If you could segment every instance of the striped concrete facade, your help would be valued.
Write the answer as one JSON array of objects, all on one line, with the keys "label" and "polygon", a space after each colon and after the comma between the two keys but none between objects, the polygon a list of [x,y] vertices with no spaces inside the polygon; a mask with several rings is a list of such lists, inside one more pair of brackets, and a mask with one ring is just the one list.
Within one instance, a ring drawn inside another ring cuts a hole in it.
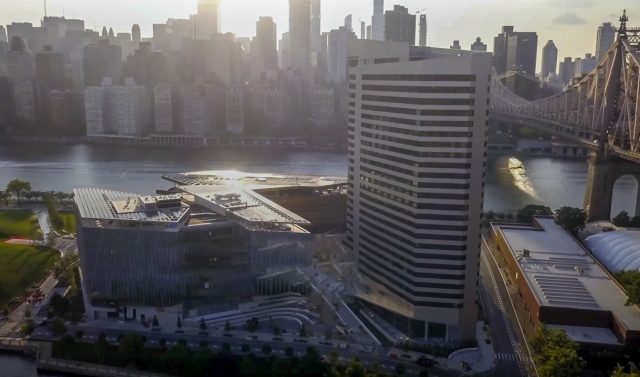
[{"label": "striped concrete facade", "polygon": [[490,55],[486,54],[414,47],[398,43],[367,41],[359,41],[350,53],[349,140],[349,167],[348,242],[358,255],[360,273],[367,283],[383,287],[392,298],[377,299],[367,294],[363,298],[408,319],[424,321],[425,337],[461,340],[472,338],[477,314],[476,304],[478,275],[480,219],[483,199],[487,113],[490,82]]}]

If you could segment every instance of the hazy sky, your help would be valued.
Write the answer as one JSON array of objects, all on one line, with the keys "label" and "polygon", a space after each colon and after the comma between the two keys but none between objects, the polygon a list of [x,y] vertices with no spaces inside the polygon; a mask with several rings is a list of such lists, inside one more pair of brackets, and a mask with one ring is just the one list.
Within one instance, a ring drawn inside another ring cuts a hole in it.
[{"label": "hazy sky", "polygon": [[[448,47],[455,38],[459,40],[465,49],[479,36],[492,48],[492,38],[499,32],[502,25],[514,25],[517,31],[537,31],[540,50],[548,39],[554,39],[559,50],[559,59],[565,56],[582,56],[586,52],[594,52],[596,29],[601,22],[608,21],[616,23],[623,8],[629,9],[630,25],[640,25],[640,11],[637,0],[421,0],[385,0],[385,9],[391,9],[395,3],[405,6],[413,12],[426,8],[428,19],[428,45]],[[63,9],[67,18],[83,18],[88,28],[101,29],[104,25],[113,27],[115,31],[129,31],[133,23],[139,23],[144,36],[151,36],[151,24],[164,22],[168,17],[185,18],[196,11],[196,0],[48,0],[48,15],[62,15]],[[255,32],[255,22],[259,16],[268,15],[274,17],[280,34],[288,29],[288,0],[222,0],[222,32],[234,32],[239,36],[253,36]],[[322,0],[322,30],[327,31],[342,24],[345,15],[353,13],[354,27],[359,34],[359,20],[370,22],[374,0]],[[0,25],[16,21],[27,21],[38,25],[43,13],[43,0],[0,0]]]}]

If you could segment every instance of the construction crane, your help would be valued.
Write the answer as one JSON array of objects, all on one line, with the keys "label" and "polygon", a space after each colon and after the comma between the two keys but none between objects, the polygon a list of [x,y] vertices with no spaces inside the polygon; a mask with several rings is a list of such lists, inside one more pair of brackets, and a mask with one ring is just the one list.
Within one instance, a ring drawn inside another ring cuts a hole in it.
[{"label": "construction crane", "polygon": [[427,9],[428,8],[422,8],[424,9],[416,10],[415,13],[416,15],[424,13]]}]

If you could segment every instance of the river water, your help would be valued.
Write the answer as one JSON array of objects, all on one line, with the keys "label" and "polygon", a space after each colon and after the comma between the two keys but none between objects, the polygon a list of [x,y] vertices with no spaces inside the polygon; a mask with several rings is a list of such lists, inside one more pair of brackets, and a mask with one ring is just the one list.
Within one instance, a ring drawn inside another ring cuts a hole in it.
[{"label": "river water", "polygon": [[[18,143],[14,144],[0,144],[0,188],[5,187],[10,180],[18,178],[30,181],[35,191],[71,191],[73,187],[98,187],[142,193],[151,193],[160,188],[166,188],[170,184],[159,177],[163,173],[175,173],[206,170],[235,170],[247,172],[264,172],[334,176],[346,176],[347,166],[346,154],[337,152],[226,149],[206,150],[171,149],[112,146]],[[555,208],[566,205],[581,208],[587,174],[587,163],[583,160],[571,160],[538,156],[530,157],[505,155],[488,157],[485,193],[485,210],[503,211],[516,209],[530,203],[540,203]],[[632,177],[622,177],[616,185],[612,214],[624,209],[633,215],[635,209],[637,184]],[[16,356],[0,355],[0,374],[4,377],[32,377],[36,375],[34,363]]]},{"label": "river water", "polygon": [[[15,144],[0,144],[0,189],[11,179],[18,178],[29,180],[34,190],[70,191],[74,187],[100,187],[142,193],[153,193],[156,189],[168,187],[168,183],[159,178],[162,173],[175,173],[205,170],[235,170],[249,172],[264,172],[337,176],[346,176],[347,167],[346,155],[340,152],[228,149],[177,149],[112,146],[19,143]],[[497,211],[513,210],[530,203],[542,203],[554,208],[565,205],[578,207],[582,205],[588,166],[584,160],[572,160],[539,156],[490,156],[488,160],[485,194],[485,209]],[[622,177],[616,186],[613,209],[614,214],[625,208],[630,214],[635,211],[636,181],[630,177]]]}]

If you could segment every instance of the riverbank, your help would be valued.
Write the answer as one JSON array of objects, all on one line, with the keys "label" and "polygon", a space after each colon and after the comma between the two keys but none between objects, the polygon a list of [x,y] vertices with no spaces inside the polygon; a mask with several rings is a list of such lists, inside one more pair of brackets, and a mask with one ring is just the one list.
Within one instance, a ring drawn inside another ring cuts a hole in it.
[{"label": "riverbank", "polygon": [[247,136],[220,136],[212,137],[181,135],[154,135],[147,137],[132,137],[104,135],[102,136],[50,137],[30,137],[10,136],[1,140],[0,144],[18,143],[33,144],[58,144],[65,145],[72,144],[105,145],[146,147],[159,147],[179,149],[244,148],[259,149],[337,151],[346,152],[347,144],[343,138],[319,138],[311,139],[288,137]]}]

